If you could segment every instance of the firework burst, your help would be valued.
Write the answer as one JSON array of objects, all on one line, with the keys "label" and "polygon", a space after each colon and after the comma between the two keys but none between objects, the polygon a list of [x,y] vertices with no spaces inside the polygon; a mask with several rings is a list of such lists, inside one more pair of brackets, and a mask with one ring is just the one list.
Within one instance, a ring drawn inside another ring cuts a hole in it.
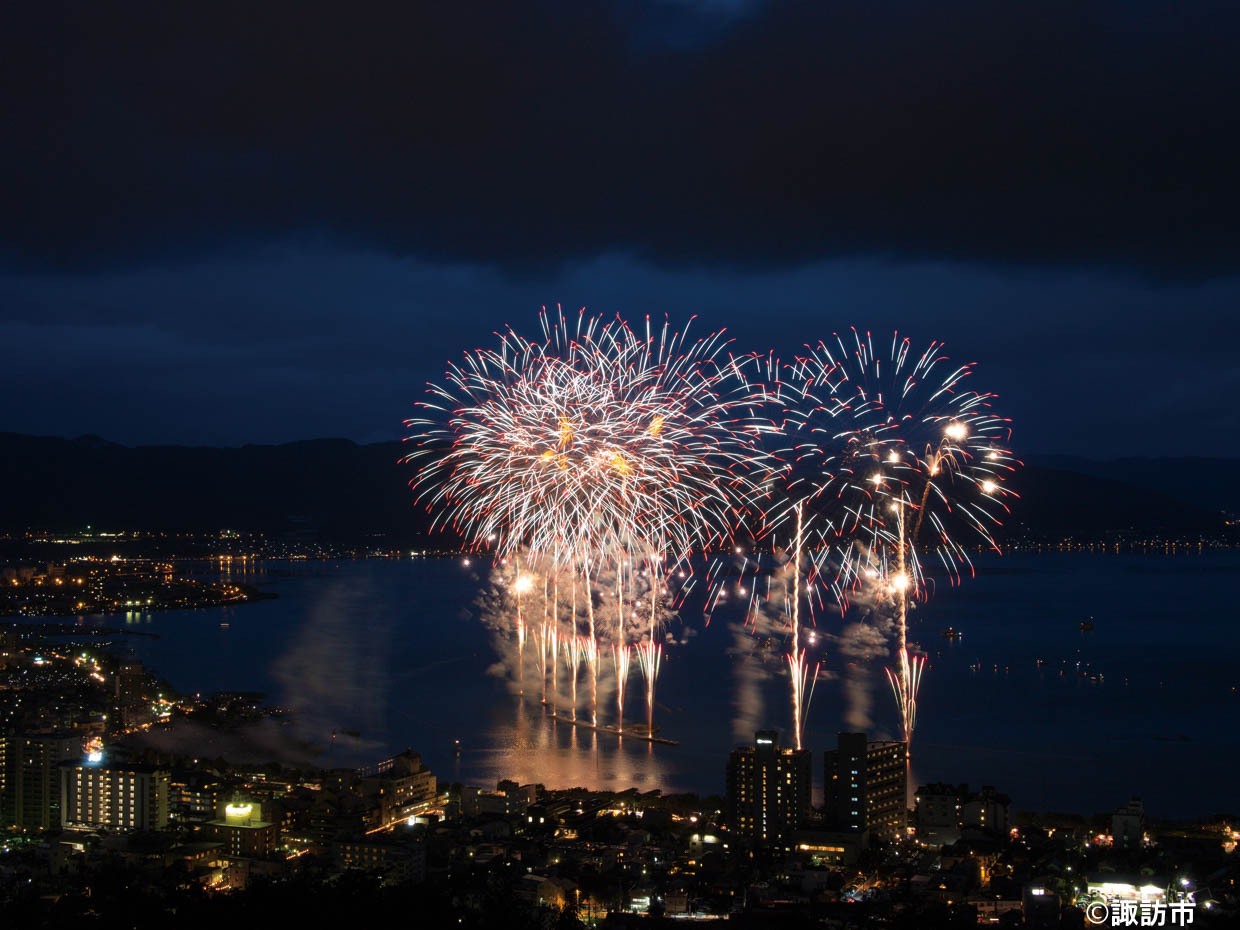
[{"label": "firework burst", "polygon": [[[646,682],[647,723],[653,733],[655,687],[662,656],[658,633],[676,606],[667,581],[676,574],[681,597],[692,588],[690,555],[769,532],[778,555],[765,575],[766,599],[758,598],[760,555],[743,560],[735,595],[748,599],[747,618],[769,610],[775,578],[781,586],[796,745],[801,743],[820,663],[809,658],[804,630],[828,603],[842,611],[861,593],[887,604],[898,632],[895,668],[888,671],[908,742],[912,739],[923,660],[909,652],[908,609],[930,592],[924,557],[936,557],[952,584],[972,571],[971,548],[992,545],[1011,491],[1003,484],[1019,464],[1008,449],[1009,424],[990,407],[994,396],[967,389],[973,366],[951,364],[936,341],[919,354],[899,335],[880,345],[856,330],[817,345],[788,365],[768,356],[765,376],[749,374],[763,360],[730,354],[721,332],[694,341],[666,324],[637,331],[619,318],[609,321],[581,312],[572,324],[559,312],[541,315],[542,337],[532,342],[507,329],[496,347],[467,353],[423,404],[424,416],[410,420],[415,498],[434,512],[434,526],[454,529],[470,551],[490,550],[499,565],[513,565],[505,589],[512,600],[517,674],[522,679],[527,638],[537,640],[543,696],[557,694],[557,661],[564,659],[575,717],[578,672],[589,669],[591,722],[597,726],[599,659],[610,643],[621,727],[629,668],[634,654]],[[707,571],[707,612],[732,592],[715,561]],[[542,588],[542,623],[530,623],[530,603]],[[779,425],[762,416],[775,409]],[[746,589],[746,566],[755,576]]]},{"label": "firework burst", "polygon": [[966,388],[975,366],[951,364],[936,341],[919,354],[898,334],[877,349],[872,336],[856,331],[822,342],[788,366],[768,358],[773,395],[784,407],[786,498],[772,506],[767,518],[775,531],[795,517],[799,537],[803,511],[817,569],[842,611],[855,591],[875,585],[892,600],[897,629],[896,670],[889,670],[907,744],[916,724],[916,699],[924,660],[910,654],[907,639],[909,602],[928,595],[921,554],[932,551],[953,582],[973,570],[969,552],[971,543],[996,548],[993,533],[1007,511],[1004,499],[1013,493],[1002,483],[1019,465],[1007,447],[1011,422],[992,411],[993,396]]},{"label": "firework burst", "polygon": [[693,342],[666,324],[641,336],[624,323],[581,315],[572,331],[562,317],[543,315],[544,340],[532,343],[510,331],[501,337],[499,349],[471,352],[463,365],[449,367],[445,386],[432,386],[427,417],[409,420],[417,447],[406,459],[421,466],[412,483],[418,498],[437,510],[436,521],[452,527],[473,547],[492,545],[501,556],[523,546],[558,565],[579,566],[609,553],[647,551],[656,543],[674,559],[728,537],[756,489],[751,478],[755,460],[763,457],[754,439],[770,427],[752,414],[757,398],[718,332]]},{"label": "firework burst", "polygon": [[[766,459],[756,439],[774,427],[753,414],[759,401],[719,332],[695,341],[665,325],[640,335],[619,319],[608,323],[581,313],[571,330],[562,315],[542,315],[543,340],[531,343],[510,330],[501,336],[499,348],[468,353],[463,364],[449,367],[445,386],[432,386],[425,417],[409,420],[416,448],[405,459],[420,466],[412,483],[419,500],[436,511],[435,525],[452,527],[472,549],[490,548],[501,558],[523,550],[529,560],[582,576],[590,643],[597,657],[600,630],[596,626],[594,585],[609,564],[615,568],[617,604],[616,641],[625,642],[624,580],[645,563],[656,584],[665,558],[675,562],[730,535],[759,489],[753,464]],[[597,661],[590,661],[591,701],[597,715]]]}]

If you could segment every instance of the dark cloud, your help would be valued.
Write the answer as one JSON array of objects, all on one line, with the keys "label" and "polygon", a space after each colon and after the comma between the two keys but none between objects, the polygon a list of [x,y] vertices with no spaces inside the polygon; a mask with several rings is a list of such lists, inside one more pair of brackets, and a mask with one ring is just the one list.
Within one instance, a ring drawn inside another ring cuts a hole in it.
[{"label": "dark cloud", "polygon": [[1017,421],[1016,447],[1033,452],[1240,454],[1234,309],[1240,296],[1239,68],[1240,10],[1233,2],[839,3],[820,0],[710,0],[333,4],[281,0],[148,3],[13,3],[0,8],[0,168],[7,183],[0,218],[0,392],[12,399],[0,428],[141,442],[235,443],[339,435],[362,440],[391,438],[441,364],[509,323],[529,332],[539,305],[557,302],[639,320],[646,313],[730,328],[740,348],[789,352],[852,324],[947,341],[952,357],[982,362],[981,378]]},{"label": "dark cloud", "polygon": [[688,322],[701,333],[725,326],[741,351],[773,349],[786,358],[803,346],[857,323],[881,336],[897,328],[919,342],[942,338],[952,359],[979,362],[978,387],[999,393],[1002,410],[1016,420],[1015,446],[1025,452],[1064,452],[1099,457],[1148,454],[1240,455],[1240,424],[1233,400],[1240,381],[1235,342],[1240,278],[1152,286],[1134,275],[851,260],[774,271],[673,270],[611,256],[526,279],[469,265],[418,262],[330,249],[267,249],[240,259],[213,258],[167,267],[74,274],[0,275],[0,394],[10,398],[0,429],[68,435],[97,433],[120,442],[230,443],[287,441],[326,435],[371,440],[396,438],[429,379],[441,378],[445,361],[474,346],[492,344],[491,333],[509,324],[533,335],[538,307],[561,299],[570,312],[586,303],[593,312]]},{"label": "dark cloud", "polygon": [[627,254],[664,266],[771,267],[855,255],[1132,268],[1157,279],[1234,271],[1240,243],[1236,56],[1240,11],[1230,3],[1042,2],[711,3],[525,2],[342,4],[219,0],[213,3],[10,3],[0,15],[0,79],[6,140],[0,160],[7,181],[0,245],[13,267],[82,269],[183,258],[304,234],[394,255],[498,265],[525,273],[604,253]]}]

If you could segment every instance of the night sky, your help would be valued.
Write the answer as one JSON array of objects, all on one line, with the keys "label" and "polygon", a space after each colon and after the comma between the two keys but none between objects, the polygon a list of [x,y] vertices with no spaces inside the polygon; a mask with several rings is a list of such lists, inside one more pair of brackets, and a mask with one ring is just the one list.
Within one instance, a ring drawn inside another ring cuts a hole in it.
[{"label": "night sky", "polygon": [[1240,256],[1240,8],[1233,2],[871,2],[726,0],[337,3],[221,0],[196,5],[159,2],[9,3],[0,12],[0,166],[5,180],[0,222],[0,430],[145,443],[233,444],[343,435],[363,442],[398,437],[427,379],[505,323],[533,333],[541,305],[688,321],[702,332],[726,326],[740,351],[772,348],[785,355],[849,325],[947,342],[951,357],[981,363],[976,387],[997,391],[1016,422],[1015,447],[1025,453],[1238,455]]}]

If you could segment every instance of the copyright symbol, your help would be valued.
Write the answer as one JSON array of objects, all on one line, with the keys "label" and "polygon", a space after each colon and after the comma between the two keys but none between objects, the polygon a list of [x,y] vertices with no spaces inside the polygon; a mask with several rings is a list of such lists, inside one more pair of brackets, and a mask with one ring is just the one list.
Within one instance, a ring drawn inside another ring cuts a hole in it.
[{"label": "copyright symbol", "polygon": [[1107,923],[1109,919],[1109,910],[1108,905],[1100,901],[1094,901],[1087,905],[1085,909],[1085,916],[1088,923],[1095,925],[1099,925]]}]

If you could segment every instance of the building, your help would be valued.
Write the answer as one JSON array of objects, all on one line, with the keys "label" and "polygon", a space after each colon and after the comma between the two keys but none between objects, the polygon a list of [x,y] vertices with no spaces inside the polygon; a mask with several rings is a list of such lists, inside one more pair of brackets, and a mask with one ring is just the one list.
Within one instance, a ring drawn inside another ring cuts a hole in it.
[{"label": "building", "polygon": [[118,705],[123,707],[143,702],[145,698],[146,679],[143,665],[136,661],[123,661],[119,665],[115,674],[114,683],[114,692]]},{"label": "building", "polygon": [[803,830],[796,833],[794,839],[794,850],[808,857],[813,865],[831,867],[854,865],[868,846],[869,833],[865,832],[814,830]]},{"label": "building", "polygon": [[837,738],[837,749],[825,753],[824,793],[826,818],[836,827],[855,832],[869,831],[876,836],[891,840],[904,836],[907,831],[907,775],[905,742],[899,741],[871,741],[864,734],[840,732]]},{"label": "building", "polygon": [[1006,834],[1009,829],[1010,798],[988,785],[971,794],[966,785],[936,784],[920,786],[915,793],[915,827],[918,840],[929,845],[950,845],[960,839],[962,830],[975,830],[998,835]]},{"label": "building", "polygon": [[260,805],[246,798],[235,797],[222,806],[221,815],[218,819],[207,822],[203,827],[205,835],[223,842],[223,854],[231,858],[259,859],[268,857],[275,853],[279,840],[279,824],[262,820]]},{"label": "building", "polygon": [[810,751],[780,747],[777,731],[758,731],[754,746],[735,749],[730,756],[727,768],[726,787],[727,824],[731,835],[763,843],[788,839],[807,819],[811,808],[812,765]]},{"label": "building", "polygon": [[93,763],[61,766],[61,822],[66,828],[126,831],[148,831],[165,829],[169,821],[169,771],[152,766]]},{"label": "building", "polygon": [[[19,664],[21,656],[21,645],[19,632],[14,627],[2,627],[0,631],[0,669]],[[16,573],[11,569],[6,569],[4,575],[6,581],[10,572],[15,583]]]},{"label": "building", "polygon": [[959,840],[965,802],[969,795],[967,784],[954,785],[941,783],[934,783],[920,786],[915,793],[915,814],[914,818],[916,834],[919,841],[934,846],[950,845]]},{"label": "building", "polygon": [[1130,875],[1111,872],[1091,874],[1086,876],[1087,895],[1094,899],[1103,901],[1113,906],[1126,902],[1135,905],[1165,903],[1169,900],[1168,892],[1170,883],[1167,878],[1150,875]]},{"label": "building", "polygon": [[380,814],[379,825],[388,826],[422,811],[437,797],[437,779],[422,761],[418,753],[407,751],[384,761],[373,767],[356,771],[357,784],[364,796],[377,799]]},{"label": "building", "polygon": [[342,868],[360,870],[380,874],[385,884],[404,884],[420,882],[425,878],[425,852],[423,843],[424,827],[400,827],[389,834],[360,837],[341,840],[333,845],[338,865]]},{"label": "building", "polygon": [[197,771],[181,771],[172,773],[170,780],[170,816],[175,820],[184,822],[209,820],[217,815],[227,791],[226,787],[217,776]]},{"label": "building", "polygon": [[497,782],[497,791],[504,793],[507,797],[518,799],[524,803],[526,807],[537,803],[538,794],[537,785],[533,784],[522,785],[515,781],[504,779]]},{"label": "building", "polygon": [[1061,926],[1061,904],[1058,894],[1043,884],[1026,885],[1022,892],[1022,907],[1024,926],[1034,928],[1052,928]]},{"label": "building", "polygon": [[1144,808],[1142,799],[1134,797],[1114,812],[1111,818],[1111,831],[1113,846],[1118,849],[1130,848],[1139,848],[1143,845],[1144,825]]},{"label": "building", "polygon": [[983,786],[980,791],[967,797],[961,812],[961,825],[966,828],[972,828],[995,834],[1007,834],[1009,827],[1010,797],[1000,793],[992,786]]},{"label": "building", "polygon": [[0,736],[0,826],[36,831],[60,828],[61,787],[59,769],[60,763],[81,761],[84,740],[80,734],[17,734]]}]

